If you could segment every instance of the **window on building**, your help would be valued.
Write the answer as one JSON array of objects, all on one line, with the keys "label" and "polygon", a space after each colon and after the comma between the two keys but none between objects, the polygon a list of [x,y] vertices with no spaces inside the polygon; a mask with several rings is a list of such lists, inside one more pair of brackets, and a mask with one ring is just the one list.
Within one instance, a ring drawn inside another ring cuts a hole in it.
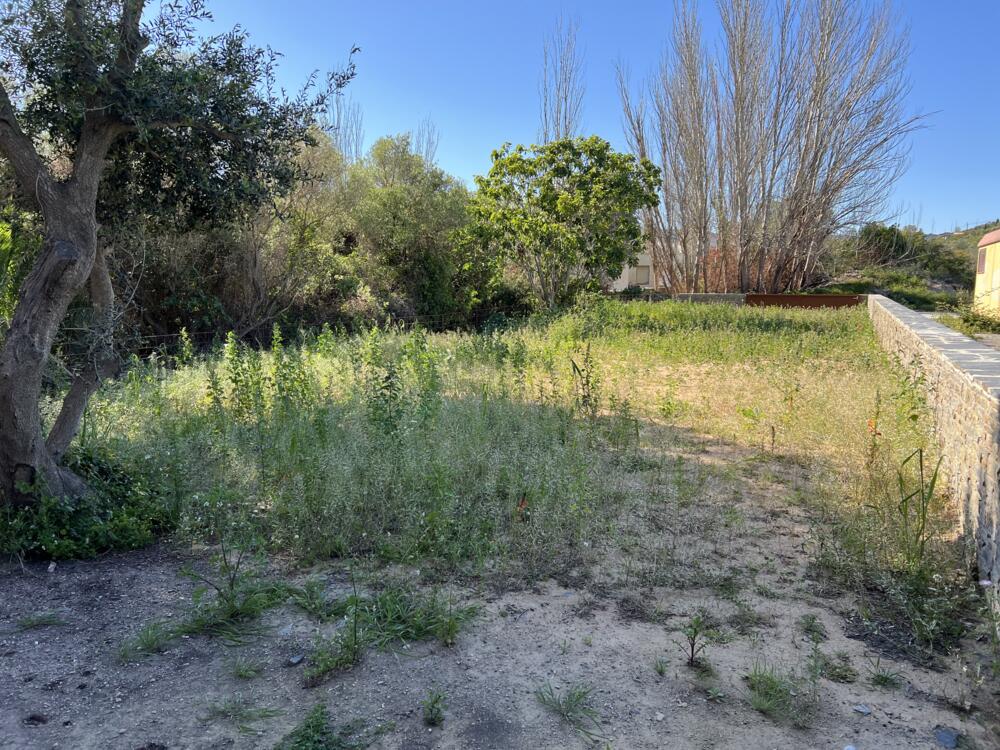
[{"label": "window on building", "polygon": [[986,248],[980,248],[978,252],[977,274],[985,273],[986,269]]},{"label": "window on building", "polygon": [[641,286],[648,286],[650,283],[650,268],[647,264],[646,266],[635,266],[635,284]]}]

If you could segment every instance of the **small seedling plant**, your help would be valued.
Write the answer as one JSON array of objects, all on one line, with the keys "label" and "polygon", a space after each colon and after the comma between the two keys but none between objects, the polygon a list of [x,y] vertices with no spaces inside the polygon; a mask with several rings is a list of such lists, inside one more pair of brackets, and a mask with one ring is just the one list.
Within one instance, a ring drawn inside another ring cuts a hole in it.
[{"label": "small seedling plant", "polygon": [[601,734],[600,717],[591,704],[592,687],[583,683],[576,683],[561,691],[553,687],[551,682],[547,682],[535,691],[535,696],[540,704],[555,714],[589,741],[594,743],[607,739]]},{"label": "small seedling plant", "polygon": [[704,616],[699,613],[690,619],[681,631],[683,638],[681,646],[686,658],[686,666],[693,668],[700,668],[704,660],[704,654],[715,632],[710,628]]},{"label": "small seedling plant", "polygon": [[447,706],[446,697],[444,693],[433,688],[422,702],[423,723],[429,727],[438,727],[444,724],[444,712]]}]

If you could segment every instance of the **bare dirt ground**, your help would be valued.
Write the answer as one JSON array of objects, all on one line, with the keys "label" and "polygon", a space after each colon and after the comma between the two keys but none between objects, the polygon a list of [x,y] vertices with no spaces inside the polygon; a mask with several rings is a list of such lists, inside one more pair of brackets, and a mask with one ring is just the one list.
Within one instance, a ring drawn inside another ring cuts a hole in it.
[{"label": "bare dirt ground", "polygon": [[[106,748],[110,750],[272,747],[317,704],[324,703],[335,723],[351,723],[378,748],[735,748],[875,748],[1000,747],[994,696],[976,698],[958,659],[945,658],[932,670],[881,654],[879,665],[901,675],[897,689],[872,686],[867,668],[878,655],[867,643],[847,637],[852,598],[820,590],[808,574],[810,525],[798,498],[809,469],[705,440],[663,459],[663,467],[676,466],[679,480],[636,510],[620,552],[598,569],[517,591],[484,586],[451,590],[462,600],[481,607],[450,648],[434,643],[416,643],[385,651],[369,651],[356,667],[313,689],[303,687],[302,671],[317,632],[326,629],[289,604],[264,615],[264,633],[235,648],[202,636],[185,638],[131,665],[118,660],[118,645],[151,619],[177,617],[189,605],[193,583],[177,574],[184,563],[204,564],[204,556],[162,547],[89,561],[7,567],[0,585],[0,748]],[[806,729],[775,721],[752,708],[745,676],[755,663],[802,673],[815,648],[849,668],[839,681],[818,679],[818,709]],[[599,720],[589,740],[538,703],[534,691],[547,683],[562,691],[572,684],[588,684]],[[712,672],[696,672],[685,665],[679,630],[701,609],[722,634],[703,653]],[[342,566],[283,572],[290,580],[323,575],[331,597],[348,594],[351,586]],[[447,698],[443,727],[430,729],[422,721],[421,702],[435,688]],[[213,718],[211,707],[228,701],[267,711],[267,715]],[[234,677],[232,665],[236,656],[260,662],[263,672],[252,680]],[[802,615],[814,615],[828,635],[817,647],[801,628]],[[56,613],[62,622],[23,630],[17,621],[42,612]]]}]

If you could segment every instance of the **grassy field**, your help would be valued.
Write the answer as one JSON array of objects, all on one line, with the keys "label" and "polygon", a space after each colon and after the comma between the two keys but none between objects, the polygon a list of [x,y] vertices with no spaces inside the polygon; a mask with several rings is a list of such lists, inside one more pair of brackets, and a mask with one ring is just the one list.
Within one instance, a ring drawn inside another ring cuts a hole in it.
[{"label": "grassy field", "polygon": [[[231,340],[215,355],[142,363],[92,406],[78,454],[100,478],[102,465],[123,467],[127,479],[142,488],[137,516],[201,544],[236,535],[238,543],[308,563],[337,556],[423,566],[446,576],[458,574],[530,581],[566,572],[628,549],[629,526],[651,488],[696,494],[684,467],[664,455],[669,444],[713,440],[781,460],[797,477],[794,490],[811,513],[826,516],[822,556],[840,572],[884,569],[925,579],[938,571],[922,569],[954,556],[926,549],[949,539],[950,513],[939,491],[926,499],[926,508],[897,509],[922,470],[927,478],[937,463],[919,390],[877,347],[864,310],[802,311],[668,303],[593,302],[568,313],[482,334],[373,331],[351,338],[325,333],[290,347],[276,334],[270,352],[260,353]],[[733,465],[719,465],[713,471],[737,472]],[[846,533],[827,539],[830,527]]]},{"label": "grassy field", "polygon": [[575,557],[615,537],[615,525],[631,501],[632,475],[657,459],[645,455],[663,436],[655,428],[673,427],[669,440],[709,436],[799,462],[814,474],[816,492],[862,480],[874,442],[887,460],[900,462],[916,448],[931,450],[918,392],[876,347],[864,310],[819,312],[663,303],[618,304],[600,301],[570,313],[484,334],[439,334],[374,331],[352,338],[322,334],[293,347],[276,338],[271,351],[262,354],[230,340],[219,354],[138,363],[123,381],[105,391],[88,413],[76,460],[83,470],[113,483],[117,469],[156,505],[156,523],[198,540],[213,539],[220,521],[252,520],[272,550],[308,560],[363,553],[391,561],[430,561],[455,569],[482,571],[483,566],[573,564]]},{"label": "grassy field", "polygon": [[[428,639],[450,647],[475,623],[480,599],[489,590],[520,612],[524,594],[548,581],[582,594],[572,607],[583,616],[612,599],[620,622],[653,623],[683,644],[683,663],[710,704],[739,689],[747,706],[779,727],[823,725],[832,688],[855,681],[863,654],[902,661],[872,668],[887,683],[899,682],[898,663],[932,665],[961,674],[961,644],[981,623],[947,500],[936,480],[937,457],[919,387],[877,347],[864,309],[827,311],[593,300],[568,312],[476,334],[375,330],[354,338],[324,332],[291,345],[276,334],[269,352],[257,352],[231,340],[218,352],[198,356],[185,347],[170,357],[140,362],[94,401],[73,460],[99,490],[86,508],[68,509],[51,500],[41,514],[7,520],[4,545],[42,559],[146,544],[158,535],[214,552],[213,564],[194,566],[192,604],[179,613],[147,612],[120,645],[120,659],[135,663],[201,636],[241,647],[268,613],[292,606],[321,629],[306,658],[304,685],[323,684],[360,664],[365,652]],[[587,680],[558,687],[540,679],[528,693],[588,742],[603,739]],[[852,645],[836,655],[824,651],[823,599],[832,597]],[[297,572],[332,563],[341,575],[338,592]],[[424,701],[424,713],[439,721],[447,698],[434,687]],[[784,626],[796,647],[789,653],[773,635]],[[654,662],[661,679],[673,668],[662,654]],[[248,656],[239,671],[256,673],[264,668]],[[554,658],[569,658],[570,636]],[[577,634],[588,647],[596,636]]]}]

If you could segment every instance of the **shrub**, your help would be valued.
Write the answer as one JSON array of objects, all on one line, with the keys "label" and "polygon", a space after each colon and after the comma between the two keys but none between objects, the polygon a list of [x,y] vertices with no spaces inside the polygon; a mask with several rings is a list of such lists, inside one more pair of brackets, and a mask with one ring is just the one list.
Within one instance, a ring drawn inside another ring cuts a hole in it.
[{"label": "shrub", "polygon": [[86,496],[76,500],[44,494],[36,505],[17,508],[5,506],[0,510],[0,554],[14,554],[28,558],[61,559],[91,557],[104,552],[135,549],[148,545],[157,535],[172,528],[175,520],[156,492],[145,478],[128,470],[104,451],[77,447],[67,457],[67,465],[87,481],[90,490]]}]

